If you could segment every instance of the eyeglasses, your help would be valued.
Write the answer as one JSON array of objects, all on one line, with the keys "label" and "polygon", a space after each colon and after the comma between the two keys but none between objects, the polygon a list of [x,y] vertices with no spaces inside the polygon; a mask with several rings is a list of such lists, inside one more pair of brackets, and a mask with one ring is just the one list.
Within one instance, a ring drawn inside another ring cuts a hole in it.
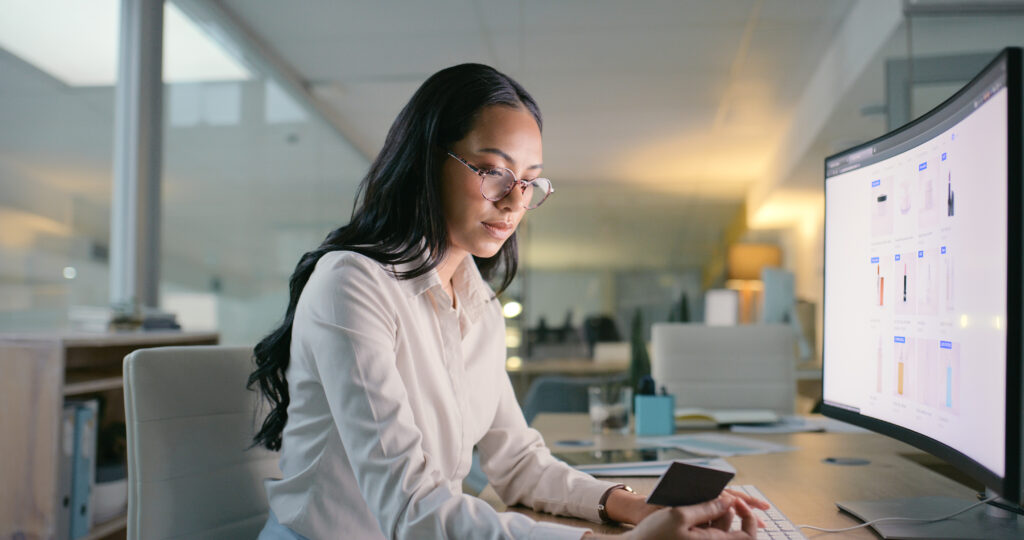
[{"label": "eyeglasses", "polygon": [[513,188],[519,185],[523,195],[522,206],[528,209],[532,209],[541,205],[554,190],[551,181],[545,178],[536,178],[530,181],[517,179],[514,173],[509,169],[505,168],[481,169],[470,164],[465,160],[452,152],[448,152],[449,156],[457,160],[481,177],[480,192],[485,199],[495,202],[502,200],[511,192]]}]

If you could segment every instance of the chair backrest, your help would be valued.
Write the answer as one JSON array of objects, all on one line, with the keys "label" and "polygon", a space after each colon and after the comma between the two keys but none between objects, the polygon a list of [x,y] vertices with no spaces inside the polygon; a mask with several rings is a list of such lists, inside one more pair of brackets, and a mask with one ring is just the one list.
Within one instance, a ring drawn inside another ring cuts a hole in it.
[{"label": "chair backrest", "polygon": [[280,477],[276,453],[259,448],[249,448],[258,422],[259,394],[246,389],[247,377],[253,368],[252,349],[214,346],[145,348],[129,354],[124,361],[124,387],[127,434],[129,495],[127,529],[128,539],[184,539],[255,538],[267,519],[268,505],[263,483],[263,478]]},{"label": "chair backrest", "polygon": [[796,388],[794,370],[796,360],[794,331],[789,325],[777,324],[725,326],[679,323],[657,323],[652,326],[652,376],[659,387],[665,386],[675,397],[677,407],[698,407],[712,409],[739,409],[756,408],[771,409],[780,414],[793,414]]},{"label": "chair backrest", "polygon": [[571,377],[548,375],[539,377],[531,383],[523,402],[523,413],[528,425],[539,412],[587,412],[589,407],[588,387],[592,385],[601,385],[626,381],[626,375],[602,377]]}]

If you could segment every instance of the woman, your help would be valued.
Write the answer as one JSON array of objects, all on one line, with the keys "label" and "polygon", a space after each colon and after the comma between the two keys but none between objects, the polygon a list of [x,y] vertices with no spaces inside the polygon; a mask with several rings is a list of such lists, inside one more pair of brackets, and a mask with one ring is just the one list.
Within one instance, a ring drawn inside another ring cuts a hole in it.
[{"label": "woman", "polygon": [[497,299],[484,280],[497,274],[504,290],[517,270],[516,228],[528,208],[539,206],[552,190],[550,182],[538,177],[542,165],[540,112],[530,95],[512,79],[484,65],[465,64],[439,71],[422,85],[396,119],[379,154],[362,183],[350,224],[331,232],[319,248],[304,255],[290,280],[290,301],[283,324],[255,347],[257,368],[250,379],[274,405],[255,438],[256,443],[281,452],[282,479],[266,483],[272,514],[259,538],[414,538],[581,537],[587,530],[537,522],[517,513],[498,513],[480,499],[462,494],[461,483],[469,470],[473,445],[479,448],[482,467],[499,496],[509,504],[523,503],[534,509],[589,519],[643,524],[630,533],[649,538],[722,533],[736,513],[743,517],[744,530],[730,533],[744,539],[755,534],[753,517],[744,501],[728,494],[702,507],[660,510],[620,487],[582,474],[552,458],[537,432],[527,427],[504,370],[504,324]]}]

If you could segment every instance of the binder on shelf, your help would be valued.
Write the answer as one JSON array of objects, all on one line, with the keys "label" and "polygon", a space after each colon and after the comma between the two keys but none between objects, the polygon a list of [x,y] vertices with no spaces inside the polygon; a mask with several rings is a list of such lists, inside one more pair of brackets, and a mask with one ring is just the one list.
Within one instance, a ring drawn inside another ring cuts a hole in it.
[{"label": "binder on shelf", "polygon": [[77,405],[68,403],[63,406],[59,447],[58,452],[58,468],[56,498],[55,506],[56,510],[56,528],[54,536],[55,540],[70,540],[70,525],[72,486],[72,475],[74,456],[76,413]]},{"label": "binder on shelf", "polygon": [[91,523],[91,512],[90,497],[95,479],[96,447],[99,416],[98,400],[72,401],[75,407],[75,428],[71,499],[70,536],[72,540],[83,537],[89,534]]}]

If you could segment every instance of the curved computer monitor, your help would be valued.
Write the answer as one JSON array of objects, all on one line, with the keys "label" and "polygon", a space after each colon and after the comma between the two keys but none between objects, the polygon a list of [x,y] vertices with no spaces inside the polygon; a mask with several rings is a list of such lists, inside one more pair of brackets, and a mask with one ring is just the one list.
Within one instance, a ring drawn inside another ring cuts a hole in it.
[{"label": "curved computer monitor", "polygon": [[825,224],[823,364],[823,414],[902,440],[945,460],[1011,502],[1021,502],[1022,284],[1022,168],[1021,49],[1009,47],[954,96],[914,122],[872,141],[825,159]]}]

